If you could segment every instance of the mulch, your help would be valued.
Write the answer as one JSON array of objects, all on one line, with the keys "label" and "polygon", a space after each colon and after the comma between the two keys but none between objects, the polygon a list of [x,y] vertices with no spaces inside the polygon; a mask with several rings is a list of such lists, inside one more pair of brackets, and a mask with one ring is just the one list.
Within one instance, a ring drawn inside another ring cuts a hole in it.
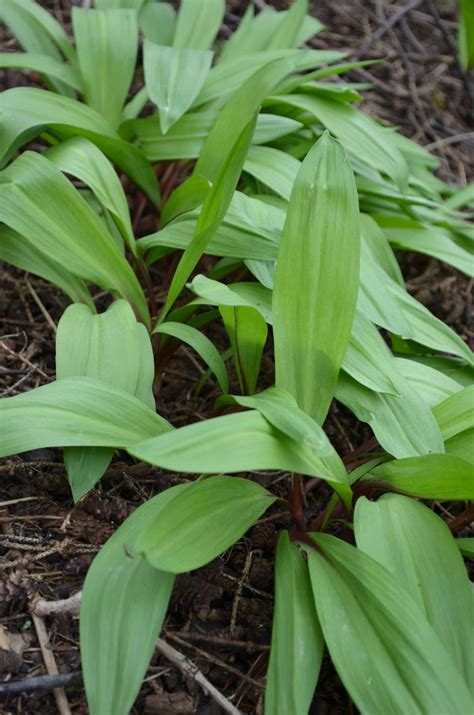
[{"label": "mulch", "polygon": [[[168,487],[188,480],[188,475],[169,473],[135,462],[124,453],[118,453],[102,482],[76,507],[72,502],[59,450],[42,449],[0,461],[0,625],[21,644],[17,657],[0,649],[0,682],[43,676],[46,670],[28,604],[38,595],[51,600],[66,598],[80,590],[89,565],[100,547],[137,506]],[[474,177],[474,78],[461,71],[455,55],[456,10],[454,2],[363,0],[319,0],[313,8],[328,30],[310,42],[315,49],[345,49],[353,59],[385,58],[385,62],[349,72],[352,81],[373,83],[362,106],[383,121],[399,126],[403,133],[429,148],[441,158],[440,178],[463,186]],[[264,678],[268,660],[273,604],[273,561],[277,532],[292,525],[286,512],[275,506],[231,549],[203,569],[178,577],[162,637],[193,661],[207,678],[244,713],[261,713]],[[42,280],[5,265],[0,275],[0,397],[15,395],[54,380],[54,329],[69,299]],[[467,341],[472,340],[472,283],[456,270],[420,255],[402,254],[401,261],[409,290]],[[159,713],[215,715],[223,711],[205,695],[193,679],[185,676],[162,657],[155,655],[132,713],[144,715]],[[211,416],[217,389],[209,381],[197,395],[194,387],[204,369],[191,353],[182,347],[165,366],[157,410],[177,426]],[[46,620],[50,646],[61,674],[80,672],[78,620],[63,614]],[[340,405],[334,405],[324,428],[340,453],[346,456],[371,437],[371,432]],[[329,661],[325,657],[312,712],[322,714],[354,713],[355,709]],[[0,714],[46,715],[59,712],[52,692],[39,690],[10,696],[0,706]],[[288,473],[258,473],[250,476],[286,499],[290,481]],[[307,496],[307,515],[312,519],[322,513],[330,495],[326,486],[315,484]],[[141,210],[136,232],[141,235],[153,229],[155,218],[149,206],[140,206],[140,196],[130,193],[132,218]],[[248,3],[229,0],[222,35],[223,39],[234,29]],[[88,713],[80,683],[66,688],[71,711],[77,715]],[[68,28],[71,3],[67,0],[43,1]],[[26,75],[11,71],[0,72],[0,89],[26,83]],[[15,43],[4,29],[0,31],[0,50],[12,49]],[[270,382],[273,368],[269,355],[266,359],[262,384]],[[156,285],[162,284],[163,275],[155,274]],[[224,336],[218,332],[215,340],[224,341]],[[289,4],[274,2],[281,9]]]}]

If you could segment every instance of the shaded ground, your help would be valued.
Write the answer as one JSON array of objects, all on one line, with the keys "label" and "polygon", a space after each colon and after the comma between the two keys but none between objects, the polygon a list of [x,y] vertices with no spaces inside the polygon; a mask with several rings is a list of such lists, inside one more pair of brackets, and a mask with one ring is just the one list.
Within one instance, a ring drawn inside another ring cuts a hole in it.
[{"label": "shaded ground", "polygon": [[[59,450],[40,450],[0,462],[0,623],[13,633],[22,633],[27,648],[16,662],[0,660],[0,681],[44,674],[44,664],[27,604],[37,593],[49,599],[65,598],[80,589],[93,555],[136,506],[167,487],[189,479],[186,475],[164,473],[119,454],[98,488],[73,509]],[[442,158],[441,178],[464,185],[474,173],[474,130],[468,89],[473,81],[461,73],[453,54],[456,16],[452,2],[434,4],[429,1],[398,3],[367,0],[318,0],[316,12],[328,30],[313,41],[315,48],[342,48],[361,58],[387,58],[388,62],[351,73],[351,79],[375,83],[367,95],[366,108],[381,119],[400,126],[403,133],[430,147]],[[163,633],[169,643],[192,659],[216,687],[244,712],[261,713],[263,684],[271,632],[274,544],[277,531],[290,525],[286,514],[276,507],[233,548],[210,565],[178,580]],[[46,282],[5,267],[0,275],[0,397],[14,395],[54,379],[54,327],[69,301]],[[471,283],[458,272],[431,259],[407,254],[403,258],[403,269],[412,293],[467,340],[472,339]],[[133,713],[196,713],[210,715],[221,712],[190,678],[185,678],[162,657],[155,656]],[[157,409],[175,425],[210,416],[216,392],[210,383],[196,397],[193,387],[204,368],[183,347],[167,366]],[[79,671],[78,621],[66,616],[46,620],[51,645],[60,673]],[[370,436],[370,432],[341,407],[334,406],[325,428],[340,454],[348,455]],[[329,663],[324,663],[313,712],[351,714],[354,710]],[[0,705],[0,713],[38,715],[58,712],[52,693],[13,696]],[[253,477],[286,498],[289,487],[289,474],[271,472]],[[307,509],[310,519],[322,511],[329,495],[324,486],[307,494]],[[138,218],[139,199],[132,194],[130,199],[139,234],[153,230],[154,216],[147,210]],[[230,0],[222,37],[234,28],[247,3]],[[88,713],[81,686],[66,689],[71,710],[77,715]],[[68,25],[70,0],[52,0],[43,3]],[[0,72],[0,88],[26,82],[24,74]],[[0,30],[1,51],[14,47],[6,32]],[[269,380],[273,366],[268,359]]]}]

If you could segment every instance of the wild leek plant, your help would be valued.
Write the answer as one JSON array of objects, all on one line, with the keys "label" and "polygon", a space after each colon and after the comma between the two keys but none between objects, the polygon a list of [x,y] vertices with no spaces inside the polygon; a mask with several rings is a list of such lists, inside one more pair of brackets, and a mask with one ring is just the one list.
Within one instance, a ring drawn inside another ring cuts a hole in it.
[{"label": "wild leek plant", "polygon": [[[420,147],[357,109],[361,86],[333,79],[358,64],[345,62],[342,53],[297,48],[322,27],[307,14],[307,0],[296,0],[287,12],[248,10],[233,37],[213,49],[224,11],[224,0],[182,0],[178,14],[167,2],[97,0],[95,9],[73,8],[74,43],[49,14],[31,0],[0,0],[0,15],[25,51],[0,55],[0,65],[40,71],[48,88],[17,87],[0,94],[0,258],[54,283],[72,299],[56,331],[57,381],[1,402],[2,456],[42,447],[62,447],[74,500],[82,498],[104,474],[117,448],[160,468],[197,474],[196,480],[164,491],[137,509],[104,546],[87,574],[81,613],[81,649],[87,697],[92,715],[126,715],[138,693],[164,619],[176,574],[199,568],[230,548],[278,498],[259,484],[256,471],[274,469],[288,471],[288,500],[279,500],[292,516],[294,526],[280,534],[276,554],[274,625],[265,699],[266,714],[305,715],[311,705],[325,645],[351,698],[362,713],[467,713],[473,709],[472,591],[461,556],[473,554],[472,539],[456,539],[432,507],[433,502],[474,499],[472,354],[463,340],[408,293],[393,249],[423,252],[472,275],[472,189],[461,192],[432,175],[438,161]],[[223,392],[216,405],[219,416],[176,429],[155,410],[160,373],[173,347],[181,342],[192,347],[208,367]],[[322,427],[334,398],[373,430],[375,451],[361,449],[356,458],[337,453]],[[129,177],[154,205],[160,230],[135,240],[125,192],[116,170]],[[302,484],[309,477],[325,480],[333,494],[324,513],[309,521],[302,500]],[[163,303],[157,301],[149,267],[180,251]],[[260,392],[257,388],[269,327],[273,333],[275,386]],[[221,319],[231,347],[222,355],[202,328]],[[144,86],[129,97],[142,35]],[[115,299],[105,312],[97,313],[92,292],[97,286]],[[351,535],[345,539],[331,535],[333,522],[343,519]],[[217,258],[207,276],[195,270],[203,255]],[[236,374],[237,394],[229,394],[228,359]],[[41,149],[20,151],[35,136]],[[163,164],[161,199],[155,169]],[[155,113],[139,117],[152,104]]]}]

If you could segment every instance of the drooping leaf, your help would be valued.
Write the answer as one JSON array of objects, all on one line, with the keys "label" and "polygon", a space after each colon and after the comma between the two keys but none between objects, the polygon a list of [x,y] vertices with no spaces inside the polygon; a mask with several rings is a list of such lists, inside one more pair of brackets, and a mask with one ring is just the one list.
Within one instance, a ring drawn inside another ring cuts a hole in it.
[{"label": "drooping leaf", "polygon": [[71,446],[88,446],[124,448],[172,429],[168,422],[134,396],[90,378],[72,377],[56,381],[25,393],[1,400],[0,407],[3,434],[0,446],[0,457],[40,448]]},{"label": "drooping leaf", "polygon": [[145,39],[144,48],[144,68],[146,85],[150,98],[158,107],[161,131],[165,135],[169,129],[187,110],[192,104],[204,83],[211,65],[213,55],[210,51],[161,46]]},{"label": "drooping leaf", "polygon": [[193,327],[187,324],[170,321],[165,321],[156,327],[153,332],[171,336],[191,346],[200,356],[213,372],[217,379],[221,389],[224,393],[228,391],[228,376],[224,361],[216,348],[209,338],[200,331]]},{"label": "drooping leaf", "polygon": [[155,569],[136,552],[135,544],[140,532],[188,485],[178,485],[158,495],[141,506],[125,521],[108,541],[94,560],[85,580],[81,607],[80,628],[81,655],[87,699],[91,715],[127,715],[138,693],[164,619],[174,582],[174,575]]},{"label": "drooping leaf", "polygon": [[124,141],[102,117],[89,107],[68,97],[62,97],[53,93],[31,87],[17,87],[0,93],[0,111],[2,115],[2,132],[0,136],[0,165],[4,164],[18,148],[48,128],[50,132],[62,138],[80,135],[90,139],[142,189],[155,204],[159,203],[159,192],[156,178],[148,162],[138,148]]},{"label": "drooping leaf", "polygon": [[21,269],[35,274],[56,285],[75,302],[84,303],[92,307],[93,302],[86,285],[83,281],[72,274],[59,263],[38,248],[23,236],[2,223],[0,227],[0,259],[5,261]]},{"label": "drooping leaf", "polygon": [[400,459],[383,463],[373,469],[362,478],[363,481],[374,481],[385,487],[420,498],[446,500],[457,500],[474,499],[474,473],[472,464],[459,457],[448,454],[428,454],[423,456]]},{"label": "drooping leaf", "polygon": [[236,477],[215,476],[189,485],[168,503],[165,509],[141,531],[136,543],[137,551],[143,553],[148,562],[156,568],[174,573],[181,573],[201,567],[222,553],[241,537],[267,508],[275,501],[276,497],[254,482]]},{"label": "drooping leaf", "polygon": [[456,393],[433,408],[433,413],[437,421],[444,439],[446,440],[464,431],[474,427],[474,412],[473,408],[474,400],[474,384]]},{"label": "drooping leaf", "polygon": [[391,379],[399,394],[394,395],[371,391],[344,373],[340,374],[335,397],[350,409],[360,420],[369,424],[382,447],[390,453],[399,458],[444,452],[443,438],[429,406],[401,375],[394,372]]},{"label": "drooping leaf", "polygon": [[132,9],[118,9],[96,10],[74,7],[72,13],[73,30],[76,41],[79,66],[84,85],[84,95],[86,103],[104,117],[114,129],[119,125],[124,104],[134,75],[138,44],[138,28],[136,11]]},{"label": "drooping leaf", "polygon": [[58,144],[47,150],[44,155],[62,171],[79,179],[90,187],[100,202],[112,215],[129,250],[135,255],[137,251],[126,197],[121,183],[112,166],[104,154],[90,140],[80,137],[74,137]]},{"label": "drooping leaf", "polygon": [[[346,351],[355,310],[359,279],[359,248],[358,203],[353,173],[344,151],[338,143],[325,134],[316,144],[304,161],[295,182],[278,255],[273,300],[276,384],[286,389],[295,396],[299,406],[320,423],[324,420],[335,391],[339,370]],[[299,282],[295,291],[295,280]]]},{"label": "drooping leaf", "polygon": [[25,152],[0,175],[0,220],[22,235],[47,255],[52,255],[57,262],[66,266],[73,275],[96,284],[107,290],[115,291],[134,305],[145,321],[149,320],[148,310],[142,289],[131,268],[101,221],[71,184],[53,164],[38,153]]},{"label": "drooping leaf", "polygon": [[10,68],[33,71],[59,80],[66,85],[77,91],[81,91],[81,82],[80,78],[72,66],[66,64],[57,59],[46,54],[13,52],[0,52],[0,68]]},{"label": "drooping leaf", "polygon": [[220,311],[233,351],[234,362],[242,394],[253,394],[255,391],[265,344],[267,337],[267,325],[261,314],[254,307],[241,306],[233,307],[221,306]]},{"label": "drooping leaf", "polygon": [[269,715],[307,715],[318,678],[323,653],[324,641],[315,608],[307,565],[295,545],[290,542],[287,532],[283,532],[279,539],[276,555],[275,568],[275,607],[273,619],[272,639],[265,695],[265,712]]},{"label": "drooping leaf", "polygon": [[[138,458],[166,469],[197,473],[242,472],[263,469],[281,469],[308,475],[321,477],[345,494],[349,494],[347,476],[344,471],[329,469],[323,459],[319,459],[313,449],[290,438],[275,430],[263,416],[254,410],[206,420],[174,430],[172,434],[154,439],[148,439],[134,446],[129,451]],[[241,449],[242,444],[246,444],[246,450]]]},{"label": "drooping leaf", "polygon": [[471,587],[462,558],[451,533],[441,518],[421,503],[400,495],[385,494],[375,503],[362,498],[357,501],[354,517],[355,536],[358,548],[380,563],[391,572],[398,582],[414,599],[448,651],[474,696],[474,650],[472,646],[472,632],[466,625],[466,619],[472,608],[472,596]]},{"label": "drooping leaf", "polygon": [[311,535],[321,552],[305,547],[308,553],[308,562],[317,613],[332,660],[346,688],[360,711],[364,713],[422,713],[431,712],[462,713],[469,712],[472,700],[466,685],[453,659],[442,643],[416,602],[386,569],[368,555],[332,536],[317,533]]}]

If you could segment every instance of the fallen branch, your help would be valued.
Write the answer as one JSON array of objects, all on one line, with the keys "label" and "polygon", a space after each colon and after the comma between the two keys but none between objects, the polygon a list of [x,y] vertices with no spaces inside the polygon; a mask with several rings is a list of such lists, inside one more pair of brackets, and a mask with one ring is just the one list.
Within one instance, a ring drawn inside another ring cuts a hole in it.
[{"label": "fallen branch", "polygon": [[78,685],[82,683],[82,673],[78,671],[76,672],[54,675],[37,676],[20,681],[10,681],[6,683],[0,683],[0,697],[5,696],[23,693],[33,692],[41,690],[50,690],[58,688],[64,688],[73,685]]}]

